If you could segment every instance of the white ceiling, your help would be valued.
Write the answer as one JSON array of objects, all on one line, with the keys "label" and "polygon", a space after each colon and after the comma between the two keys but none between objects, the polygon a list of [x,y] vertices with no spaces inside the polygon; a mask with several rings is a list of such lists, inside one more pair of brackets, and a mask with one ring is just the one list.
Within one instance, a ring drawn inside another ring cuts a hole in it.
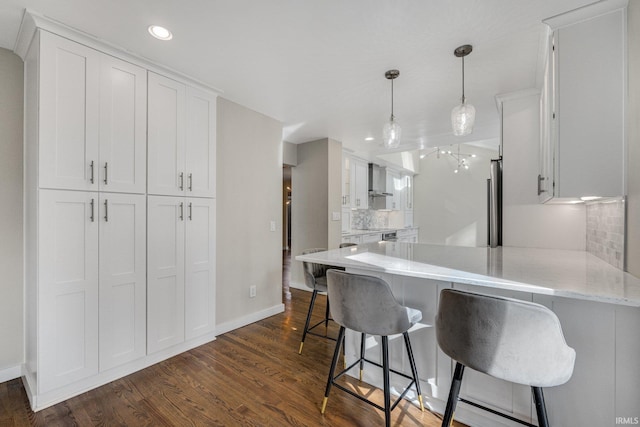
[{"label": "white ceiling", "polygon": [[[499,133],[494,95],[535,87],[542,19],[594,2],[587,0],[246,0],[0,0],[0,45],[12,51],[23,12],[27,8],[189,75],[221,91],[226,98],[281,121],[284,127],[283,140],[298,143],[328,137],[339,141],[356,152],[380,151],[381,127],[390,115],[390,82],[384,78],[385,70],[396,68],[401,72],[394,84],[396,117],[403,130],[401,150],[475,140],[497,141]],[[461,96],[461,64],[452,51],[461,44],[473,44],[473,52],[465,61],[466,82],[465,93],[477,111],[476,128],[470,137],[455,140],[450,131],[450,112]],[[174,33],[173,41],[161,42],[150,37],[146,29],[151,23],[166,26]],[[377,138],[374,142],[364,143],[366,136]]]}]

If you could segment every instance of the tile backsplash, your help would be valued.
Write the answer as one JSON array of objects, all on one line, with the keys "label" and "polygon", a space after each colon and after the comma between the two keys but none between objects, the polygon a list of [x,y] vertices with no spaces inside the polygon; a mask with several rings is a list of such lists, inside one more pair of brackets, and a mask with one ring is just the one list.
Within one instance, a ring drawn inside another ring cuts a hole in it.
[{"label": "tile backsplash", "polygon": [[389,211],[367,210],[353,210],[351,218],[351,229],[359,230],[366,229],[380,229],[389,228]]},{"label": "tile backsplash", "polygon": [[590,253],[604,260],[617,268],[624,269],[624,263],[625,205],[624,198],[617,198],[587,204],[586,209],[587,221],[586,250]]}]

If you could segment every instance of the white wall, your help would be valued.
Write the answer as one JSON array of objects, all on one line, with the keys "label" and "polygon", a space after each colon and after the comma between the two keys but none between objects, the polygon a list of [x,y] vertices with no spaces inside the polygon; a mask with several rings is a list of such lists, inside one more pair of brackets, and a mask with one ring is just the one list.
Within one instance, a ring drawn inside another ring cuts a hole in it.
[{"label": "white wall", "polygon": [[538,204],[537,187],[539,143],[540,128],[539,115],[539,95],[530,93],[524,96],[504,97],[503,107],[503,246],[509,246],[585,250],[586,244],[586,214],[584,205]]},{"label": "white wall", "polygon": [[[420,174],[414,176],[414,225],[419,227],[419,243],[467,246],[486,246],[487,236],[487,180],[489,176],[490,159],[498,157],[496,151],[463,144],[460,148],[461,153],[474,154],[478,157],[468,159],[471,167],[467,170],[460,170],[457,174],[453,173],[457,162],[449,156],[441,154],[439,159],[435,153],[427,156],[419,162]],[[456,151],[457,147],[442,147],[442,149]]]},{"label": "white wall", "polygon": [[[217,286],[217,317],[218,331],[226,331],[282,310],[282,126],[280,122],[222,98],[218,98],[217,137]],[[251,284],[257,286],[257,296],[253,298],[248,297]],[[276,232],[270,232],[270,221],[276,221]]]},{"label": "white wall", "polygon": [[627,210],[627,245],[626,256],[627,270],[636,277],[640,277],[640,166],[640,114],[640,2],[630,1],[628,7],[628,89],[629,93],[628,102],[629,111],[627,115],[628,127],[628,172],[627,181],[628,187]]},{"label": "white wall", "polygon": [[0,201],[0,290],[0,383],[19,374],[19,367],[23,361],[23,254],[22,215],[23,211],[22,184],[22,171],[23,77],[23,63],[18,56],[7,50],[0,48]]}]

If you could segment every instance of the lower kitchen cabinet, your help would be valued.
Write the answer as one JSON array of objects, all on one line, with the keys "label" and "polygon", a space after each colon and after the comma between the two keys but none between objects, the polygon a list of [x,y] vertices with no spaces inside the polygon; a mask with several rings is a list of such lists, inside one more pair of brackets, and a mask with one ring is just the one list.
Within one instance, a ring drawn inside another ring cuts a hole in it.
[{"label": "lower kitchen cabinet", "polygon": [[145,286],[146,276],[145,245],[145,195],[50,190],[39,190],[39,231],[37,251],[39,257],[37,295],[37,333],[38,337],[36,361],[39,392],[47,392],[141,357],[145,356]]},{"label": "lower kitchen cabinet", "polygon": [[188,339],[213,331],[215,311],[215,200],[211,199],[162,196],[148,196],[148,256],[147,313],[147,352],[153,353],[180,343]]},{"label": "lower kitchen cabinet", "polygon": [[99,228],[99,361],[100,371],[104,371],[144,356],[146,352],[146,199],[144,195],[107,193],[101,193],[99,199]]}]

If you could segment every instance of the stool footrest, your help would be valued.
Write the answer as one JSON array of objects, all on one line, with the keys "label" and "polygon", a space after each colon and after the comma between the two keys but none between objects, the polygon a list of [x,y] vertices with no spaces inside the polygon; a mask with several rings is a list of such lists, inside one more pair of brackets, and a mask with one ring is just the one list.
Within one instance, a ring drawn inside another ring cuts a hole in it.
[{"label": "stool footrest", "polygon": [[530,427],[539,427],[535,425],[516,418],[487,407],[472,401],[459,397],[458,400],[459,401],[470,405],[507,419],[514,422]]}]

